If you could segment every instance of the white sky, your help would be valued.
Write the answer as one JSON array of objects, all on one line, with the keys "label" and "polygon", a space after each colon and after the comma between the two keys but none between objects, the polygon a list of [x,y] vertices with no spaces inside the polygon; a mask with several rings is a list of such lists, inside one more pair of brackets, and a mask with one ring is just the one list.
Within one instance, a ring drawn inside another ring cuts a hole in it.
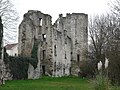
[{"label": "white sky", "polygon": [[[19,14],[20,18],[20,20],[18,25],[18,27],[23,18],[23,15],[29,10],[38,10],[42,12],[43,13],[48,14],[52,16],[52,23],[56,22],[54,21],[57,20],[58,16],[58,15],[62,13],[64,17],[66,14],[67,13],[85,13],[89,15],[87,16],[93,16],[97,14],[99,15],[100,14],[104,13],[109,12],[109,8],[108,3],[111,1],[115,1],[113,0],[11,0],[15,6],[15,7],[17,10]],[[16,41],[17,43],[17,39],[16,37]]]},{"label": "white sky", "polygon": [[22,20],[23,14],[27,12],[29,10],[38,10],[44,13],[49,14],[52,16],[53,22],[58,18],[58,15],[62,13],[65,17],[66,13],[74,13],[72,12],[79,13],[85,13],[91,15],[99,14],[104,13],[106,13],[108,10],[108,6],[107,4],[112,0],[11,0],[14,1],[15,6],[17,10],[19,13],[20,17],[20,21]]}]

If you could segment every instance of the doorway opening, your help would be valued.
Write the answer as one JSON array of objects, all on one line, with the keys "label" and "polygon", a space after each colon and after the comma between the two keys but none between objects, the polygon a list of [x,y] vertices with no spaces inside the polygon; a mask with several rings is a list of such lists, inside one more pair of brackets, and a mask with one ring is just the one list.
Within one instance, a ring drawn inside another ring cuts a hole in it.
[{"label": "doorway opening", "polygon": [[43,50],[43,60],[45,60],[46,56],[46,50]]},{"label": "doorway opening", "polygon": [[42,75],[45,75],[45,65],[42,65]]}]

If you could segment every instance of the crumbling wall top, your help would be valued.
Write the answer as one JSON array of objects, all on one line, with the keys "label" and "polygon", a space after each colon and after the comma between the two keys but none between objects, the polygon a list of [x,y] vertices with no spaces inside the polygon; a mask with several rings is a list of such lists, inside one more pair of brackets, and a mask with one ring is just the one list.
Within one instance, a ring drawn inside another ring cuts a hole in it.
[{"label": "crumbling wall top", "polygon": [[88,14],[82,13],[72,13],[72,15],[83,15],[88,16]]},{"label": "crumbling wall top", "polygon": [[41,15],[42,15],[52,18],[49,14],[45,14],[40,11],[36,10],[28,10],[28,12],[24,14],[24,17],[22,18],[26,18],[33,14],[37,14],[38,16]]}]

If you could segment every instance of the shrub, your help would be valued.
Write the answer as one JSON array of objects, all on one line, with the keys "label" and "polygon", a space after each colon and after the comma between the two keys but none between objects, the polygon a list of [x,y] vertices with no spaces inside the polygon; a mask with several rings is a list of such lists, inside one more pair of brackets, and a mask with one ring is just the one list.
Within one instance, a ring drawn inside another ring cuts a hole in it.
[{"label": "shrub", "polygon": [[110,84],[108,78],[104,77],[104,76],[99,74],[99,75],[96,76],[95,80],[93,80],[93,82],[94,90],[109,90],[109,86]]},{"label": "shrub", "polygon": [[108,52],[110,53],[109,60],[110,60],[109,67],[109,77],[111,81],[112,84],[115,85],[113,84],[117,85],[116,84],[120,85],[120,55],[119,54],[120,52],[112,51],[113,52]]},{"label": "shrub", "polygon": [[9,67],[11,71],[12,76],[13,74],[13,79],[27,79],[28,75],[27,70],[28,72],[29,62],[35,69],[36,65],[36,60],[32,58],[28,57],[23,57],[17,56],[19,57],[14,57],[10,56],[9,58],[9,62],[7,63],[9,63]]},{"label": "shrub", "polygon": [[85,77],[94,77],[96,73],[96,61],[94,59],[93,61],[91,60],[87,61],[81,61],[80,63],[80,67],[81,73],[80,71],[80,76]]},{"label": "shrub", "polygon": [[37,66],[38,61],[37,56],[38,45],[38,41],[36,40],[35,40],[31,54],[31,57],[17,56],[18,57],[8,56],[8,53],[7,55],[6,50],[4,50],[5,52],[4,51],[5,55],[4,53],[5,60],[4,60],[6,65],[7,64],[8,64],[11,71],[12,76],[13,74],[13,79],[27,79],[28,75],[28,68],[30,63],[34,68],[34,70]]}]

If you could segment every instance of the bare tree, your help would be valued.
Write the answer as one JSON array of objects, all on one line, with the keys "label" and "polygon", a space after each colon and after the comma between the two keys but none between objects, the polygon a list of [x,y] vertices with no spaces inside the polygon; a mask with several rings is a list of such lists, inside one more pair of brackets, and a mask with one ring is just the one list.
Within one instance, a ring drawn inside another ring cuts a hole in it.
[{"label": "bare tree", "polygon": [[116,0],[114,1],[109,3],[110,8],[112,12],[112,17],[111,21],[113,22],[111,22],[112,26],[114,29],[112,29],[112,33],[115,39],[120,40],[120,0]]},{"label": "bare tree", "polygon": [[103,15],[101,16],[96,16],[92,19],[90,20],[89,29],[90,37],[92,42],[93,48],[94,46],[94,51],[95,57],[97,61],[103,60],[105,53],[105,48],[106,50],[105,46],[107,39],[106,39],[108,34],[107,33],[107,18]]},{"label": "bare tree", "polygon": [[116,15],[118,14],[113,13],[111,14],[109,14],[105,16],[104,15],[100,16],[97,16],[90,20],[89,30],[90,34],[91,41],[93,49],[93,51],[95,58],[96,61],[100,61],[100,59],[103,63],[103,67],[104,65],[104,59],[106,56],[109,60],[110,61],[109,66],[109,74],[110,72],[109,76],[111,80],[113,83],[117,82],[120,86],[120,77],[119,79],[120,73],[118,73],[120,70],[120,25],[119,16]]},{"label": "bare tree", "polygon": [[15,9],[14,6],[10,1],[11,0],[0,0],[0,16],[2,17],[4,28],[4,37],[5,35],[4,39],[6,43],[10,43],[7,41],[12,40],[14,40],[16,37],[16,31],[17,33],[16,29],[17,23],[19,16],[18,18],[18,14]]},{"label": "bare tree", "polygon": [[119,79],[120,73],[117,72],[120,72],[120,23],[118,19],[118,17],[114,17],[114,15],[113,15],[110,21],[110,23],[109,27],[110,25],[109,30],[109,39],[108,37],[109,41],[108,39],[109,42],[107,44],[108,48],[107,49],[107,53],[106,51],[107,57],[108,57],[110,62],[109,67],[109,74],[110,72],[109,77],[114,85],[114,83],[115,83],[120,85],[120,77]]},{"label": "bare tree", "polygon": [[111,2],[107,5],[109,5],[112,12],[113,13],[118,16],[120,16],[120,1],[118,0],[116,0]]},{"label": "bare tree", "polygon": [[109,69],[110,75],[109,75],[112,82],[114,83],[114,81],[120,84],[120,77],[119,79],[120,73],[117,72],[120,72],[120,1],[118,0],[114,1],[116,2],[111,2],[111,11],[112,11],[111,13],[106,15],[96,16],[92,19],[90,19],[89,26],[89,32],[91,40],[91,45],[93,48],[93,54],[91,55],[94,55],[96,61],[100,61],[100,59],[103,63],[104,66],[104,64],[105,57],[107,57],[108,58],[110,62],[109,65]]}]

